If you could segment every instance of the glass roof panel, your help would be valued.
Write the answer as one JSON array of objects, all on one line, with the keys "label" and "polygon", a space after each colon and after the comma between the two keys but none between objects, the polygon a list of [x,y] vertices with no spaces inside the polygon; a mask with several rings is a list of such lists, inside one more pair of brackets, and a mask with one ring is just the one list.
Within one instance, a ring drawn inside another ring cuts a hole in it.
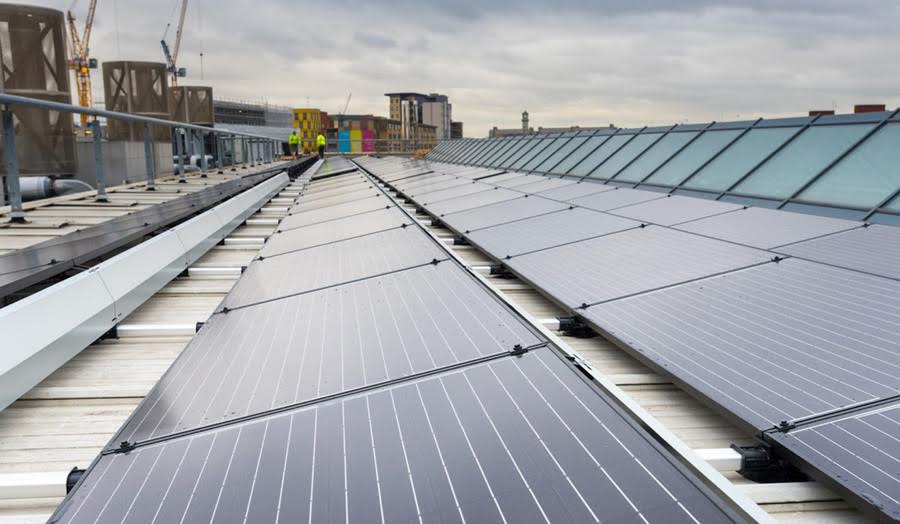
[{"label": "glass roof panel", "polygon": [[675,157],[664,165],[644,183],[669,187],[673,187],[679,184],[742,133],[740,129],[718,131],[707,131],[690,144]]},{"label": "glass roof panel", "polygon": [[556,166],[552,168],[552,173],[557,174],[566,174],[586,156],[592,152],[601,144],[608,139],[610,135],[594,136],[589,138],[570,155],[563,160]]},{"label": "glass roof panel", "polygon": [[537,141],[533,148],[516,160],[510,167],[512,170],[519,170],[532,159],[546,149],[555,140],[551,138],[542,138]]},{"label": "glass roof panel", "polygon": [[573,138],[561,147],[536,168],[535,171],[546,173],[581,145],[587,141],[588,137],[584,136]]},{"label": "glass roof panel", "polygon": [[497,157],[488,164],[492,167],[498,167],[518,153],[527,141],[524,139],[514,139],[512,143],[511,147]]},{"label": "glass roof panel", "polygon": [[525,144],[515,151],[515,153],[511,155],[505,160],[502,163],[499,167],[508,168],[514,163],[524,156],[527,156],[535,146],[541,139],[537,138],[524,139]]},{"label": "glass roof panel", "polygon": [[634,161],[615,178],[616,181],[637,183],[641,181],[698,135],[697,131],[690,132],[672,132],[661,139]]},{"label": "glass roof panel", "polygon": [[583,160],[572,168],[569,174],[580,176],[585,176],[597,167],[597,165],[604,161],[615,152],[624,144],[634,136],[621,134],[612,136],[602,144],[599,148],[594,151]]},{"label": "glass roof panel", "polygon": [[784,199],[793,196],[800,188],[872,129],[875,124],[861,124],[857,125],[835,125],[810,127],[735,188],[736,193]]},{"label": "glass roof panel", "polygon": [[804,191],[798,198],[802,200],[843,206],[869,209],[879,204],[900,188],[900,123],[890,123],[878,131]]},{"label": "glass roof panel", "polygon": [[660,133],[646,133],[635,136],[635,137],[589,175],[590,178],[603,179],[609,179],[617,173],[637,156],[658,140],[663,135]]},{"label": "glass roof panel", "polygon": [[562,137],[547,143],[549,144],[539,153],[535,156],[527,163],[523,166],[522,170],[528,172],[532,171],[542,164],[546,159],[560,148],[570,138]]},{"label": "glass roof panel", "polygon": [[714,191],[725,191],[797,132],[799,128],[793,127],[773,127],[775,128],[752,129],[707,165],[683,186],[687,188]]}]

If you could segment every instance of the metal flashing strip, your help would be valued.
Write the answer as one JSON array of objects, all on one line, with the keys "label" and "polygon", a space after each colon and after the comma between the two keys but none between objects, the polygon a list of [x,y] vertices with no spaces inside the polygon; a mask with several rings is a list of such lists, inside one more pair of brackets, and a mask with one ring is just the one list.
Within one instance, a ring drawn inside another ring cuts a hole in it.
[{"label": "metal flashing strip", "polygon": [[[265,202],[289,183],[287,175],[282,173],[223,203],[210,210],[83,272],[0,310],[0,327],[7,350],[0,353],[0,410],[6,407],[110,329],[224,238]],[[53,322],[46,322],[52,316]]]},{"label": "metal flashing strip", "polygon": [[94,259],[130,243],[164,227],[183,219],[241,192],[281,172],[284,168],[274,168],[270,170],[227,181],[117,218],[10,253],[0,256],[0,298],[71,269],[75,266]]}]

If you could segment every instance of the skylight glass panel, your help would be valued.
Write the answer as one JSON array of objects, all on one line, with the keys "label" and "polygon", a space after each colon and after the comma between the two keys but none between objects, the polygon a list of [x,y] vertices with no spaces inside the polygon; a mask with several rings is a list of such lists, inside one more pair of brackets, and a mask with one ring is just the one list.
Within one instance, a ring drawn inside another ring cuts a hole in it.
[{"label": "skylight glass panel", "polygon": [[674,187],[678,185],[737,137],[744,131],[742,130],[724,130],[722,131],[707,131],[699,137],[652,175],[645,183],[669,187]]},{"label": "skylight glass panel", "polygon": [[803,192],[798,198],[807,201],[850,207],[869,209],[879,204],[900,188],[900,123],[892,123],[879,130]]},{"label": "skylight glass panel", "polygon": [[633,182],[637,183],[644,179],[664,162],[670,158],[698,134],[697,132],[671,132],[656,143],[614,178],[618,181]]},{"label": "skylight glass panel", "polygon": [[799,128],[795,127],[779,128],[768,128],[752,129],[701,170],[698,174],[685,183],[684,188],[712,191],[725,191],[797,132]]},{"label": "skylight glass panel", "polygon": [[644,151],[662,136],[659,132],[650,134],[641,134],[636,136],[616,153],[589,175],[590,178],[605,179],[611,178],[636,157]]},{"label": "skylight glass panel", "polygon": [[581,145],[587,141],[588,137],[577,137],[571,139],[549,157],[541,164],[535,170],[539,172],[546,173],[547,172]]},{"label": "skylight glass panel", "polygon": [[594,150],[608,139],[611,136],[609,135],[591,137],[556,166],[552,168],[552,173],[557,174],[568,174],[570,170],[581,162],[587,155],[591,154]]},{"label": "skylight glass panel", "polygon": [[811,127],[801,134],[734,189],[736,193],[782,199],[792,197],[800,188],[872,129],[874,124],[865,125],[835,125]]},{"label": "skylight glass panel", "polygon": [[607,140],[596,150],[579,163],[571,170],[570,174],[578,176],[585,176],[608,158],[633,136],[632,134],[622,135],[613,135]]}]

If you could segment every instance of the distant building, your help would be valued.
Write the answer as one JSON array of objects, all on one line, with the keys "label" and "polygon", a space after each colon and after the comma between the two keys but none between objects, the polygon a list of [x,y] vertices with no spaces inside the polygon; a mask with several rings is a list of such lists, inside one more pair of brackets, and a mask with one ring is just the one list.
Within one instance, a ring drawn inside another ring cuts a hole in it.
[{"label": "distant building", "polygon": [[214,99],[213,106],[215,123],[291,128],[293,119],[292,110],[288,107],[269,104],[265,102],[253,102],[240,100],[220,99]]},{"label": "distant building", "polygon": [[323,130],[322,119],[322,113],[319,109],[307,108],[297,108],[293,110],[293,127],[298,130],[301,141],[301,150],[307,154],[317,149],[316,142],[317,136]]},{"label": "distant building", "polygon": [[[404,92],[402,93],[386,93],[390,100],[389,106],[390,118],[401,122],[403,138],[412,140],[417,136],[416,125],[428,125],[436,127],[436,140],[448,139],[451,137],[452,107],[447,96],[435,93],[427,94]],[[421,135],[421,129],[417,132]]]},{"label": "distant building", "polygon": [[451,134],[450,139],[460,139],[464,137],[463,128],[463,122],[451,122]]},{"label": "distant building", "polygon": [[400,120],[371,115],[336,115],[331,118],[334,124],[334,137],[340,141],[341,132],[345,132],[348,137],[350,152],[405,152],[406,142],[402,140],[402,126]]},{"label": "distant building", "polygon": [[522,114],[522,127],[518,129],[501,129],[495,126],[489,132],[489,138],[498,138],[510,136],[517,136],[530,134],[534,133],[534,129],[529,126],[529,114],[526,109]]}]

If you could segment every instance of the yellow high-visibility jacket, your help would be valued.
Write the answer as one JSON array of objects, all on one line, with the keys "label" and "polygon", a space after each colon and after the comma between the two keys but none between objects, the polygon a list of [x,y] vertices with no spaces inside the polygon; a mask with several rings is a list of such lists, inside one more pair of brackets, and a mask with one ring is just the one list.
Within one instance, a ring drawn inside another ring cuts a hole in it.
[{"label": "yellow high-visibility jacket", "polygon": [[321,147],[322,146],[326,146],[326,139],[324,135],[320,134],[317,137],[317,146]]},{"label": "yellow high-visibility jacket", "polygon": [[289,137],[289,145],[299,145],[300,141],[300,139],[299,135],[293,134],[292,133]]}]

